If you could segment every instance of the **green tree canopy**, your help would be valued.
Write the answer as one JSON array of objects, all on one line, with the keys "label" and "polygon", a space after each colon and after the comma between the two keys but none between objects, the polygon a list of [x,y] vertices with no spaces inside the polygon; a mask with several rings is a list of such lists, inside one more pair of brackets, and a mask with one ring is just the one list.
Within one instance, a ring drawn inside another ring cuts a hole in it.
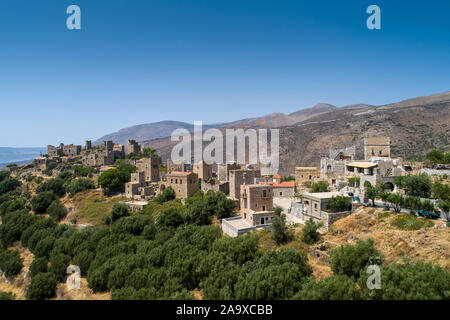
[{"label": "green tree canopy", "polygon": [[36,212],[37,213],[46,213],[47,210],[54,201],[59,199],[58,198],[56,194],[51,191],[44,191],[39,193],[31,200],[32,210]]},{"label": "green tree canopy", "polygon": [[324,192],[328,191],[328,183],[325,181],[320,181],[313,183],[311,186],[311,192]]},{"label": "green tree canopy", "polygon": [[282,215],[278,216],[274,216],[272,219],[272,237],[276,242],[279,245],[287,242],[293,239],[293,232],[290,230],[286,224],[286,215]]},{"label": "green tree canopy", "polygon": [[57,221],[59,221],[65,218],[67,214],[67,210],[65,206],[58,200],[56,200],[51,203],[51,204],[47,209],[47,213],[53,218]]},{"label": "green tree canopy", "polygon": [[168,186],[170,187],[165,188],[163,192],[159,194],[155,197],[154,201],[160,204],[175,199],[176,195],[175,196],[175,192],[172,187]]},{"label": "green tree canopy", "polygon": [[57,283],[56,276],[52,273],[46,272],[48,273],[39,273],[34,276],[31,280],[30,284],[27,289],[27,299],[41,300],[50,298],[54,297]]},{"label": "green tree canopy", "polygon": [[380,264],[381,259],[378,251],[374,248],[372,239],[368,239],[365,241],[360,240],[354,245],[343,245],[335,249],[331,250],[329,261],[330,266],[335,275],[344,275],[355,278],[358,278],[362,269],[370,264]]},{"label": "green tree canopy", "polygon": [[307,244],[313,244],[319,241],[320,239],[320,234],[318,231],[319,228],[323,226],[323,224],[321,223],[313,222],[315,221],[311,218],[307,220],[302,230],[302,234],[301,238],[302,242],[303,242]]}]

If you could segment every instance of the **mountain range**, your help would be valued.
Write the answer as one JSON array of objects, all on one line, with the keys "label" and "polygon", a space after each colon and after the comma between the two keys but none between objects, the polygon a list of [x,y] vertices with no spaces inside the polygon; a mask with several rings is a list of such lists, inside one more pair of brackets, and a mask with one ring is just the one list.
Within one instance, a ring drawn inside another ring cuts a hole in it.
[{"label": "mountain range", "polygon": [[[324,103],[320,103],[310,108],[306,108],[290,114],[275,113],[255,118],[238,120],[234,122],[204,125],[202,129],[215,128],[222,130],[229,128],[280,128],[280,174],[293,174],[295,166],[318,166],[321,156],[327,155],[330,147],[343,147],[356,146],[358,151],[362,151],[361,141],[365,136],[388,135],[391,139],[391,149],[392,155],[409,159],[418,159],[427,152],[433,149],[449,150],[450,116],[450,91],[443,93],[410,99],[391,104],[376,106],[368,104],[359,104],[340,107]],[[126,139],[134,139],[141,142],[143,146],[155,148],[164,159],[170,158],[170,152],[175,143],[170,140],[170,135],[176,128],[184,128],[192,132],[194,126],[188,123],[172,121],[164,121],[130,127],[100,138],[97,143],[108,140],[126,144]]]}]

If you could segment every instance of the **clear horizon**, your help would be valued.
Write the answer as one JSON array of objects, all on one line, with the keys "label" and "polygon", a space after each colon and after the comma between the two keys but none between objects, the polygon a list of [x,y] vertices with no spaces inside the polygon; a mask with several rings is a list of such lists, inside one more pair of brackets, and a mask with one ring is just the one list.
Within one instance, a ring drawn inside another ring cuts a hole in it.
[{"label": "clear horizon", "polygon": [[[208,123],[228,122],[275,113],[289,113],[321,103],[328,103],[339,107],[359,103],[382,105],[417,97],[450,91],[450,21],[447,16],[450,11],[450,3],[434,0],[424,3],[416,1],[401,4],[390,1],[369,2],[352,0],[341,3],[326,1],[315,4],[292,1],[176,1],[172,0],[136,1],[45,1],[5,0],[0,3],[0,91],[0,109],[5,116],[0,132],[0,147],[44,147],[48,144],[70,143],[83,144],[86,139],[96,140],[102,136],[135,125],[170,120],[192,123],[195,119]],[[367,30],[365,9],[373,3],[381,7],[381,30]],[[66,29],[66,8],[72,3],[81,7],[81,30]]]}]

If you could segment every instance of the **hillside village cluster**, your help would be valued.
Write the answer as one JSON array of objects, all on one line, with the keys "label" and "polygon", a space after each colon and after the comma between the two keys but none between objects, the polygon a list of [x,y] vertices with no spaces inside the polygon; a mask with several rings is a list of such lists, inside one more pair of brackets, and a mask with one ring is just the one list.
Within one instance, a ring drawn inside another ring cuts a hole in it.
[{"label": "hillside village cluster", "polygon": [[[295,167],[295,180],[285,181],[278,173],[272,176],[262,175],[258,165],[229,163],[211,165],[204,162],[189,164],[177,164],[168,159],[165,166],[166,170],[161,170],[162,161],[158,156],[142,158],[138,160],[125,160],[137,167],[136,173],[131,174],[131,181],[125,184],[125,196],[130,199],[126,204],[133,210],[141,210],[149,201],[170,186],[175,192],[176,198],[184,199],[193,195],[200,189],[204,192],[211,190],[222,192],[235,201],[239,213],[233,217],[222,219],[222,230],[230,236],[236,236],[250,230],[269,227],[275,213],[273,209],[279,205],[287,216],[287,222],[302,222],[311,218],[324,224],[326,229],[334,222],[352,213],[353,206],[330,210],[329,203],[333,197],[342,196],[348,198],[354,204],[369,202],[364,196],[364,185],[367,180],[373,185],[382,182],[394,190],[394,177],[406,175],[408,171],[422,169],[422,163],[404,161],[400,158],[392,158],[390,137],[365,137],[363,143],[363,158],[358,160],[356,147],[345,147],[341,149],[330,149],[328,155],[321,158],[319,167]],[[47,154],[34,159],[33,166],[34,173],[42,173],[51,162],[80,163],[84,166],[97,168],[99,173],[93,177],[98,179],[99,174],[113,167],[117,159],[125,159],[127,154],[140,154],[141,146],[134,140],[128,140],[127,147],[108,140],[98,146],[93,146],[91,141],[86,141],[84,148],[79,145],[70,145],[48,146]],[[317,181],[326,181],[328,185],[326,192],[307,192],[309,186]]]}]

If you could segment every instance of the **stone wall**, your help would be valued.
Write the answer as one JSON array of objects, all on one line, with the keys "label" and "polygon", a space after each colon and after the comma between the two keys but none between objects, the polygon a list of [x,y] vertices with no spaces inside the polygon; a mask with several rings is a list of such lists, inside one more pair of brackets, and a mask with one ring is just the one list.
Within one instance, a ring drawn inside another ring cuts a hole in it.
[{"label": "stone wall", "polygon": [[367,137],[365,138],[364,139],[364,152],[365,160],[370,160],[372,156],[373,157],[390,157],[390,138],[388,137]]},{"label": "stone wall", "polygon": [[230,190],[230,196],[234,199],[240,199],[240,186],[245,183],[246,184],[255,184],[255,178],[261,177],[261,171],[258,169],[239,169],[237,170],[231,170],[229,174],[230,184],[229,188]]},{"label": "stone wall", "polygon": [[220,182],[216,180],[204,181],[202,179],[201,186],[201,190],[205,193],[211,190],[214,191],[218,191],[223,192],[223,193],[228,195],[229,193],[229,182]]},{"label": "stone wall", "polygon": [[320,168],[318,167],[296,167],[295,170],[295,178],[297,189],[299,190],[305,182],[314,182],[320,179]]},{"label": "stone wall", "polygon": [[327,231],[331,225],[338,220],[350,215],[351,213],[352,215],[352,211],[345,211],[341,212],[332,213],[324,212],[326,213],[322,216],[322,220],[324,224],[324,228],[325,227]]}]

